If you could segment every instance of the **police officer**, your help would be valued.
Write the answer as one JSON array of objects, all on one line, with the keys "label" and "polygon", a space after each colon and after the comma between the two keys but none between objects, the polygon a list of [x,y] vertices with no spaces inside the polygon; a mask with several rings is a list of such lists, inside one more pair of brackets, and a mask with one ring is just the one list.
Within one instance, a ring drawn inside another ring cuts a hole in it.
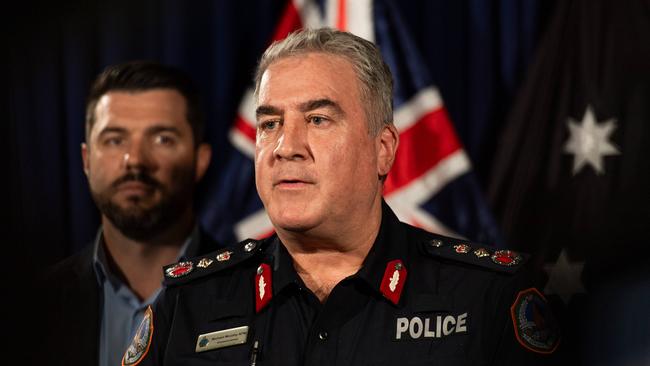
[{"label": "police officer", "polygon": [[255,165],[257,189],[277,234],[265,240],[247,240],[228,249],[165,267],[167,289],[154,308],[148,310],[135,338],[123,356],[123,365],[491,365],[530,364],[547,361],[559,342],[545,298],[530,285],[521,267],[526,257],[512,251],[496,251],[471,243],[426,232],[400,222],[382,199],[383,182],[393,163],[399,136],[392,122],[392,77],[377,48],[371,43],[348,33],[327,29],[300,31],[271,46],[261,58],[256,77],[257,127]]}]

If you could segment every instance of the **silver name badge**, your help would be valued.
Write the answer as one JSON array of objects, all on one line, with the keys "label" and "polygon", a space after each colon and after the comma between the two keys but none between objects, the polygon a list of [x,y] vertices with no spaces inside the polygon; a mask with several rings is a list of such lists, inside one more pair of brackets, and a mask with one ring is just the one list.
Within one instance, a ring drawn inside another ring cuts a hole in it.
[{"label": "silver name badge", "polygon": [[249,326],[242,326],[240,327],[232,328],[199,335],[197,341],[195,351],[197,352],[201,352],[237,345],[246,343]]}]

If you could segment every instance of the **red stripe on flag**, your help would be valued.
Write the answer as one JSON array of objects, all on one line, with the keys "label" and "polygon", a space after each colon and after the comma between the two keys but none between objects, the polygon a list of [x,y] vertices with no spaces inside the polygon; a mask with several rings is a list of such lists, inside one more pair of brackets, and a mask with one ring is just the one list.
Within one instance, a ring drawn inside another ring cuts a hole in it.
[{"label": "red stripe on flag", "polygon": [[250,139],[254,144],[256,140],[256,130],[252,127],[239,115],[237,115],[234,125],[234,128],[239,131],[245,136]]},{"label": "red stripe on flag", "polygon": [[294,5],[293,1],[289,1],[276,28],[273,36],[272,41],[275,41],[283,39],[287,37],[289,33],[302,28],[302,21],[300,15],[298,11]]},{"label": "red stripe on flag", "polygon": [[337,16],[338,16],[336,24],[338,24],[336,26],[339,30],[343,30],[343,31],[347,30],[347,26],[346,5],[346,0],[339,0],[338,5],[338,12]]},{"label": "red stripe on flag", "polygon": [[384,194],[388,194],[410,183],[432,169],[442,160],[462,148],[445,109],[439,108],[426,114],[415,124],[400,134],[400,144],[396,154],[395,162],[385,181]]}]

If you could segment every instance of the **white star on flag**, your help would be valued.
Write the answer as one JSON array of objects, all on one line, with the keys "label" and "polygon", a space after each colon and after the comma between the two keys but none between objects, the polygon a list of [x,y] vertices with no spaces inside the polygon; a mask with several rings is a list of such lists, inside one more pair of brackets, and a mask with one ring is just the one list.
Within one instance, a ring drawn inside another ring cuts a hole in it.
[{"label": "white star on flag", "polygon": [[591,105],[588,105],[581,122],[568,118],[567,124],[570,134],[569,140],[564,147],[564,152],[574,154],[573,175],[575,175],[587,164],[591,165],[598,175],[604,174],[603,161],[603,156],[620,154],[619,150],[609,141],[610,134],[616,129],[616,119],[610,119],[606,120],[602,123],[597,122],[594,111]]},{"label": "white star on flag", "polygon": [[545,294],[557,294],[566,305],[574,294],[586,292],[580,278],[583,270],[584,262],[570,262],[566,253],[566,249],[564,247],[554,264],[548,264],[544,266],[544,270],[550,276],[544,290]]}]

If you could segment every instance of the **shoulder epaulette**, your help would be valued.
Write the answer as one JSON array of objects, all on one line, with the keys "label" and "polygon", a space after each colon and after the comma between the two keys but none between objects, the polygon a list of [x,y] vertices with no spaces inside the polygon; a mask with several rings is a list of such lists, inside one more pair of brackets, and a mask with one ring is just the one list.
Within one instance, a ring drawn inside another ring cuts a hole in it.
[{"label": "shoulder epaulette", "polygon": [[499,249],[458,239],[441,236],[430,236],[422,240],[422,244],[425,251],[432,256],[446,259],[506,273],[516,273],[529,258],[530,255],[510,250]]},{"label": "shoulder epaulette", "polygon": [[262,250],[264,240],[247,239],[237,244],[232,245],[214,252],[183,261],[177,263],[164,266],[164,280],[163,285],[168,286],[179,285],[210,274],[229,268],[254,256]]}]

